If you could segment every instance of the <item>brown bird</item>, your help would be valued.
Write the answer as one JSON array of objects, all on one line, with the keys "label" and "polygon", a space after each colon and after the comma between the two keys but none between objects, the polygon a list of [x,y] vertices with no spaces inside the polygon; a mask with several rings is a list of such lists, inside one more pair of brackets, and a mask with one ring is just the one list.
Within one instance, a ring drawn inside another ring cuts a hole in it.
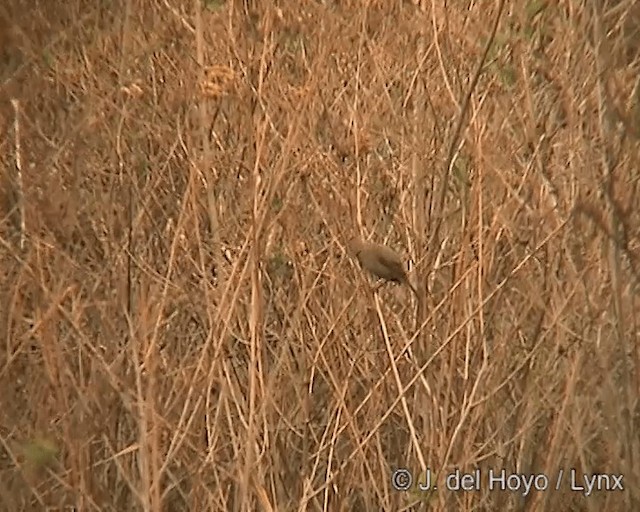
[{"label": "brown bird", "polygon": [[404,268],[404,262],[400,255],[390,248],[383,245],[373,243],[354,237],[348,244],[348,249],[350,253],[356,257],[362,267],[375,276],[385,280],[408,285],[417,297],[418,293],[409,280],[407,274]]}]

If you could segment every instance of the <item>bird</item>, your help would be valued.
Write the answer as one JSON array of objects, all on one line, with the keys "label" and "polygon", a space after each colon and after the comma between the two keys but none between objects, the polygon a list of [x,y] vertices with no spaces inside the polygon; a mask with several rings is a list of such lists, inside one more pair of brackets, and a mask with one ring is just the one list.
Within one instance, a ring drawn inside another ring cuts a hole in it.
[{"label": "bird", "polygon": [[417,289],[411,284],[404,268],[404,263],[402,257],[395,251],[387,246],[366,241],[358,237],[353,237],[348,244],[348,250],[359,262],[363,268],[375,276],[384,280],[408,285],[415,295],[418,297]]}]

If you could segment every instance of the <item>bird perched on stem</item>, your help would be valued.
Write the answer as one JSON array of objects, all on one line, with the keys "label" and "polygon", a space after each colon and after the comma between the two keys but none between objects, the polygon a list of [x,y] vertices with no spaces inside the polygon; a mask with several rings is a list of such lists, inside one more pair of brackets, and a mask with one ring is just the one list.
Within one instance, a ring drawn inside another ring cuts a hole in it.
[{"label": "bird perched on stem", "polygon": [[351,254],[356,257],[362,267],[375,276],[385,280],[408,285],[415,295],[418,297],[418,292],[410,282],[404,267],[404,263],[402,257],[392,249],[383,245],[372,243],[356,237],[351,239],[348,245],[348,249]]}]

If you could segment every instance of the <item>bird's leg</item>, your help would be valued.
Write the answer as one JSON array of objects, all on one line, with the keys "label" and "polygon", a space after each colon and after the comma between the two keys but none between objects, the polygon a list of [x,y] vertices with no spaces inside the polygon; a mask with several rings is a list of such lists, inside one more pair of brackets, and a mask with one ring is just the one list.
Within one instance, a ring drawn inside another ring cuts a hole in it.
[{"label": "bird's leg", "polygon": [[374,285],[373,289],[374,293],[378,292],[378,290],[387,282],[384,280],[380,280]]}]

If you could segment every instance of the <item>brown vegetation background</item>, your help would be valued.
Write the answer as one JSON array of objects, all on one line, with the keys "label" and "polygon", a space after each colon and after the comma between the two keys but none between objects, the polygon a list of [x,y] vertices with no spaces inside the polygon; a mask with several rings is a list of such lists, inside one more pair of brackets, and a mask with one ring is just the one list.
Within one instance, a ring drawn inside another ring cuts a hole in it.
[{"label": "brown vegetation background", "polygon": [[[0,5],[0,181],[0,510],[286,511],[509,510],[640,511],[640,364],[638,315],[640,130],[640,6],[633,0],[465,2],[339,1],[102,0],[58,2],[11,0]],[[408,255],[420,300],[406,288],[386,284],[377,291],[344,251],[347,239],[359,233]],[[491,491],[488,470],[545,475],[550,479],[547,491]],[[581,492],[570,489],[570,468],[578,474],[623,474],[624,490]],[[445,474],[481,469],[480,490],[453,493],[444,487]],[[393,489],[392,472],[400,467],[413,471],[414,483],[406,492]],[[417,489],[428,467],[441,486],[431,493]]]}]

